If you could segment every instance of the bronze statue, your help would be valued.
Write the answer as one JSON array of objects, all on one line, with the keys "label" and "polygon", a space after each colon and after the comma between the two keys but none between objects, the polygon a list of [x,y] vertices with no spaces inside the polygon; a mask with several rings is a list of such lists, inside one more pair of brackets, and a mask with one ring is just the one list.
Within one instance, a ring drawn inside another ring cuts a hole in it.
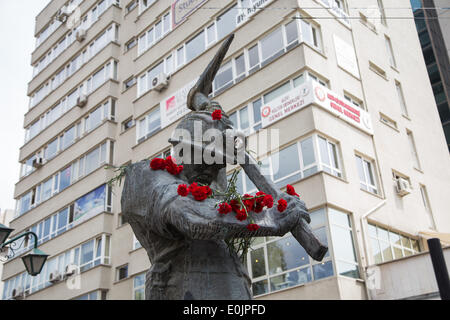
[{"label": "bronze statue", "polygon": [[[172,300],[244,300],[252,298],[250,287],[251,281],[237,254],[228,248],[224,240],[231,238],[248,237],[250,232],[253,237],[272,236],[282,236],[290,232],[313,258],[321,261],[327,250],[312,233],[308,226],[310,219],[304,204],[299,198],[280,192],[271,181],[262,176],[256,163],[249,155],[245,153],[245,163],[240,163],[249,177],[258,188],[266,193],[271,194],[276,201],[281,198],[287,200],[287,210],[281,214],[275,206],[255,216],[255,222],[261,227],[256,231],[247,230],[248,221],[239,221],[231,215],[219,215],[215,206],[219,199],[207,199],[203,201],[197,201],[191,197],[180,197],[177,191],[179,185],[197,182],[220,191],[225,191],[227,186],[226,163],[231,161],[224,153],[220,156],[224,161],[208,164],[203,161],[196,164],[193,158],[189,161],[183,161],[183,170],[175,175],[163,170],[151,170],[148,160],[134,164],[127,168],[121,202],[123,215],[130,224],[137,238],[146,250],[151,263],[146,279],[146,299],[153,300],[163,299]],[[235,35],[231,35],[223,44],[196,84],[189,93],[187,105],[192,111],[181,120],[177,128],[194,134],[194,123],[200,123],[203,128],[213,128],[225,133],[234,130],[232,123],[225,114],[220,121],[213,120],[212,113],[216,110],[222,110],[219,104],[211,101],[208,97],[214,78]],[[170,141],[175,148],[181,144],[192,146],[192,151],[208,148],[207,141],[187,141],[175,136]],[[235,157],[232,162],[237,163]]]}]

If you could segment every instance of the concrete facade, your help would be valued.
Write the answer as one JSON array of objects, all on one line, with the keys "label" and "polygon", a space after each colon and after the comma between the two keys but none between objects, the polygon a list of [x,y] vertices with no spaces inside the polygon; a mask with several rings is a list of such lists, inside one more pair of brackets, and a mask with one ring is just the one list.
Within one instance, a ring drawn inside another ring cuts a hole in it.
[{"label": "concrete facade", "polygon": [[[172,101],[178,108],[183,102],[183,95],[170,99],[202,72],[228,33],[235,32],[236,37],[225,59],[221,82],[217,79],[212,95],[252,140],[265,129],[278,129],[279,145],[258,151],[258,159],[276,158],[279,152],[280,170],[272,175],[281,188],[292,183],[313,215],[313,229],[331,248],[323,263],[312,261],[286,237],[282,239],[257,239],[245,261],[254,283],[253,289],[256,299],[370,299],[365,283],[367,267],[416,254],[427,249],[420,231],[450,233],[450,221],[446,197],[450,188],[450,159],[411,11],[390,10],[389,6],[410,7],[409,0],[383,1],[385,16],[402,15],[410,19],[387,20],[383,23],[367,19],[368,11],[356,8],[379,6],[376,0],[352,0],[336,2],[308,0],[298,2],[293,0],[253,1],[263,7],[236,25],[237,8],[248,6],[252,1],[194,1],[200,6],[180,23],[185,11],[176,11],[172,19],[180,24],[165,30],[166,14],[171,12],[172,0],[142,1],[84,0],[75,11],[89,27],[82,41],[75,40],[59,54],[51,54],[51,62],[30,80],[28,92],[33,101],[24,119],[27,138],[19,154],[24,169],[14,191],[18,206],[11,226],[17,234],[35,226],[43,241],[39,248],[51,256],[41,276],[31,279],[25,275],[19,256],[5,264],[2,279],[8,286],[2,294],[3,299],[20,298],[33,299],[127,299],[141,298],[149,262],[145,251],[136,243],[129,225],[121,223],[120,200],[121,188],[104,186],[116,173],[104,169],[105,165],[119,166],[161,155],[170,148],[168,140],[177,122],[161,122],[161,116]],[[54,0],[36,17],[36,36],[41,39],[30,60],[34,67],[69,33],[68,20],[44,38],[42,32],[66,1]],[[289,93],[297,94],[304,85],[317,95],[314,101],[259,130],[258,110]],[[171,75],[167,87],[160,91],[149,87],[161,60],[166,73]],[[87,96],[87,104],[73,107],[73,89]],[[143,42],[155,32],[161,27],[163,36],[145,47]],[[63,278],[67,265],[75,265],[78,271]],[[396,186],[399,177],[405,181],[400,196]],[[69,70],[61,82],[58,77],[62,66]],[[243,192],[254,191],[246,181],[241,187]],[[45,160],[31,165],[36,154]],[[338,117],[329,106],[342,109]],[[364,115],[370,130],[362,129]],[[80,52],[83,62],[72,63]],[[321,104],[319,92],[328,92]],[[94,10],[102,13],[93,21]],[[230,60],[232,73],[225,67]]]}]

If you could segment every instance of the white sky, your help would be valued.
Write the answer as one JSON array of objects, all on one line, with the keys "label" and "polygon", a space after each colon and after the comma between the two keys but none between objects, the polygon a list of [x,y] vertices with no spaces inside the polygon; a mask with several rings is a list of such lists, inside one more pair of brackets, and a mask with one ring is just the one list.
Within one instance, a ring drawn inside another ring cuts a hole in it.
[{"label": "white sky", "polygon": [[47,4],[50,0],[0,0],[0,41],[3,45],[0,51],[0,148],[2,155],[0,159],[0,210],[15,209],[15,201],[13,197],[15,183],[19,180],[20,165],[18,161],[19,149],[24,143],[24,132],[23,125],[24,115],[28,108],[29,99],[26,94],[28,81],[32,78],[31,54],[35,47],[34,29],[36,16]]}]

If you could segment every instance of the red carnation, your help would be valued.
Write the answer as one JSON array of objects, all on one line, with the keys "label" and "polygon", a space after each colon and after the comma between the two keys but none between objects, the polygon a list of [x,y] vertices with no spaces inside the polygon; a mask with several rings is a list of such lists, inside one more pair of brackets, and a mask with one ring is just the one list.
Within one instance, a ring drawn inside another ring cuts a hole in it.
[{"label": "red carnation", "polygon": [[198,184],[194,182],[194,183],[191,184],[188,188],[188,192],[191,193],[198,187]]},{"label": "red carnation", "polygon": [[227,203],[225,202],[219,205],[219,209],[218,210],[219,214],[221,214],[225,215],[231,212],[232,211],[232,207]]},{"label": "red carnation", "polygon": [[256,193],[255,200],[258,205],[258,203],[262,204],[264,199],[266,195],[264,192],[260,191]]},{"label": "red carnation", "polygon": [[178,175],[183,170],[183,166],[178,166],[175,161],[170,155],[169,157],[167,157],[165,161],[166,169],[170,174],[174,175]]},{"label": "red carnation", "polygon": [[203,201],[207,199],[210,193],[210,189],[211,190],[208,186],[199,186],[197,187],[191,191],[193,196],[196,201]]},{"label": "red carnation", "polygon": [[283,199],[280,199],[278,202],[278,211],[280,212],[284,212],[286,210],[287,206],[287,201]]},{"label": "red carnation", "polygon": [[164,170],[166,167],[166,163],[164,159],[158,158],[156,158],[151,161],[150,166],[152,170]]},{"label": "red carnation", "polygon": [[185,197],[189,194],[189,192],[186,184],[181,184],[180,186],[179,184],[177,191],[180,196]]},{"label": "red carnation", "polygon": [[263,200],[263,205],[270,209],[271,207],[272,209],[273,205],[274,201],[272,196],[270,195],[266,195]]},{"label": "red carnation", "polygon": [[255,198],[250,195],[246,194],[243,197],[243,203],[247,209],[247,211],[252,211],[255,203]]},{"label": "red carnation", "polygon": [[260,227],[256,224],[249,224],[248,226],[247,224],[247,229],[250,231],[257,231]]},{"label": "red carnation", "polygon": [[254,210],[255,213],[261,213],[263,211],[264,207],[264,206],[261,201],[259,204],[258,201],[255,205]]},{"label": "red carnation", "polygon": [[240,210],[239,209],[237,213],[236,214],[236,219],[240,221],[245,221],[247,219],[247,215],[244,209]]},{"label": "red carnation", "polygon": [[212,119],[215,120],[221,120],[222,118],[222,111],[218,109],[216,110],[212,113]]},{"label": "red carnation", "polygon": [[293,186],[292,186],[288,184],[287,187],[287,193],[292,196],[295,196],[300,197],[296,192]]},{"label": "red carnation", "polygon": [[238,213],[239,209],[240,211],[241,206],[237,200],[234,199],[230,201],[230,204],[234,212]]}]

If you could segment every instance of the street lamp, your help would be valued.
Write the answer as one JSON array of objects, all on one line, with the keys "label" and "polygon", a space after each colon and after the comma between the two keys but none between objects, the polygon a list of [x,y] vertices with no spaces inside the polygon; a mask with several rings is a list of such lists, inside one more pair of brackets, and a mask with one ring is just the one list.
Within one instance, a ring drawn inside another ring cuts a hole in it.
[{"label": "street lamp", "polygon": [[5,241],[13,230],[7,227],[0,223],[0,252],[6,249],[11,251],[11,254],[4,256],[8,259],[13,258],[15,254],[13,247],[16,240],[30,236],[34,236],[34,247],[31,253],[27,254],[26,256],[22,257],[23,262],[28,273],[32,276],[36,276],[41,272],[44,265],[48,257],[48,255],[38,249],[38,239],[37,235],[33,232],[26,232],[15,237],[10,240],[5,242]]}]

